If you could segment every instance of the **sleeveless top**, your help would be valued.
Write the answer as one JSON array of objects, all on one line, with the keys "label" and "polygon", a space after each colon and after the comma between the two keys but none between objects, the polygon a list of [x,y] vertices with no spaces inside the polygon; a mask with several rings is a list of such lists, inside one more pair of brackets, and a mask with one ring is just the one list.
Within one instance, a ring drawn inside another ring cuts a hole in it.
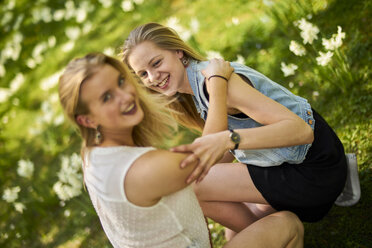
[{"label": "sleeveless top", "polygon": [[[285,88],[271,80],[262,74],[244,65],[238,63],[230,62],[230,65],[234,68],[234,72],[249,79],[255,89],[274,100],[283,105],[303,119],[314,131],[315,122],[310,104],[303,98],[295,95]],[[293,164],[299,164],[303,162],[306,156],[307,151],[311,146],[311,144],[305,144],[296,146],[277,148],[265,149],[235,150],[234,155],[237,160],[242,163],[264,167],[275,166],[287,162]],[[209,61],[199,61],[191,60],[187,70],[188,79],[194,94],[192,97],[195,105],[202,119],[206,120],[208,112],[209,104],[208,98],[203,90],[205,77],[200,73],[209,63]],[[236,116],[228,115],[228,129],[238,129],[259,127],[263,125],[248,117],[242,118]]]},{"label": "sleeveless top", "polygon": [[144,207],[138,206],[128,201],[125,193],[124,184],[125,177],[128,170],[135,160],[143,154],[156,148],[148,147],[137,147],[120,146],[116,147],[101,147],[93,148],[86,154],[84,159],[86,165],[84,171],[85,181],[89,194],[91,200],[98,215],[103,228],[113,247],[118,248],[146,247],[163,248],[167,247],[202,248],[210,247],[209,234],[203,214],[191,186],[185,188],[169,195],[162,197],[160,201],[154,205],[149,207]]}]

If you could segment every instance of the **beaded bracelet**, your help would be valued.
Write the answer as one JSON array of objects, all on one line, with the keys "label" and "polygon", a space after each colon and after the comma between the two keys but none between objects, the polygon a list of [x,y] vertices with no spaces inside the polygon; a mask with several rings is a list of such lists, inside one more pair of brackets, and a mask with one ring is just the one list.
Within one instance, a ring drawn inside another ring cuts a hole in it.
[{"label": "beaded bracelet", "polygon": [[228,79],[220,75],[210,75],[212,76],[208,77],[208,81],[213,77],[218,77],[223,79],[227,81],[225,82],[228,82]]}]

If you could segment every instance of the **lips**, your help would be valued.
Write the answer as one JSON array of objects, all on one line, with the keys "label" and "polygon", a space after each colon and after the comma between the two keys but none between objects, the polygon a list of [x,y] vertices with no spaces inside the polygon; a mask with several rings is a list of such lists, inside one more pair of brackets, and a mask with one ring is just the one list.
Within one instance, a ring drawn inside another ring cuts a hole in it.
[{"label": "lips", "polygon": [[128,106],[126,110],[122,112],[122,115],[130,115],[136,113],[137,109],[137,106],[135,102],[134,102]]},{"label": "lips", "polygon": [[158,88],[163,89],[167,87],[169,83],[169,77],[171,76],[167,76],[162,82],[157,85],[157,87],[160,87]]}]

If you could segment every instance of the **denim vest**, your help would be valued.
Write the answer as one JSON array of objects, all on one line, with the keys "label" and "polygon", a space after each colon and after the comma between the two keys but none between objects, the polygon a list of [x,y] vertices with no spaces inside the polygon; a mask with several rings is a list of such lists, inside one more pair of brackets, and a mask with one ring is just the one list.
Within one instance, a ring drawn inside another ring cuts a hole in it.
[{"label": "denim vest", "polygon": [[[260,73],[246,66],[237,63],[231,62],[233,68],[235,73],[242,75],[249,79],[255,89],[286,107],[300,117],[314,129],[315,122],[310,104],[303,98],[295,95],[285,88],[266,77]],[[242,163],[265,167],[279,165],[285,162],[296,164],[302,163],[311,144],[306,144],[288,147],[266,149],[236,150],[234,155],[237,160]],[[206,61],[199,62],[191,60],[187,70],[187,76],[194,94],[193,99],[197,109],[203,119],[206,120],[208,111],[209,103],[203,91],[204,77],[200,72],[210,63]],[[260,127],[262,125],[251,118],[238,118],[228,114],[228,129],[238,129]]]}]

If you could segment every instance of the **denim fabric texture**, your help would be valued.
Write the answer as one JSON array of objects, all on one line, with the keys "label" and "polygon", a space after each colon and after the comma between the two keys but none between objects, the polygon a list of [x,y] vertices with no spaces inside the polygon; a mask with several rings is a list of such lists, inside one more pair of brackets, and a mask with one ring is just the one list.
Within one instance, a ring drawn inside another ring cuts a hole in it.
[{"label": "denim fabric texture", "polygon": [[[296,114],[314,129],[315,123],[312,110],[310,105],[306,99],[295,95],[285,88],[271,80],[262,74],[244,65],[238,63],[230,62],[231,66],[234,68],[234,72],[244,76],[250,80],[256,90],[283,105]],[[242,150],[236,150],[234,155],[238,161],[242,163],[264,167],[275,166],[287,162],[293,164],[298,164],[302,163],[306,156],[307,152],[311,146],[310,144],[296,146],[268,149]],[[205,77],[201,74],[201,70],[205,68],[210,62],[204,61],[200,62],[191,60],[187,70],[187,75],[192,89],[194,93],[193,100],[200,115],[205,121],[207,116],[209,104],[208,100],[204,93],[203,88]],[[238,129],[258,127],[262,125],[251,118],[239,118],[228,115],[228,125],[229,129]]]}]

